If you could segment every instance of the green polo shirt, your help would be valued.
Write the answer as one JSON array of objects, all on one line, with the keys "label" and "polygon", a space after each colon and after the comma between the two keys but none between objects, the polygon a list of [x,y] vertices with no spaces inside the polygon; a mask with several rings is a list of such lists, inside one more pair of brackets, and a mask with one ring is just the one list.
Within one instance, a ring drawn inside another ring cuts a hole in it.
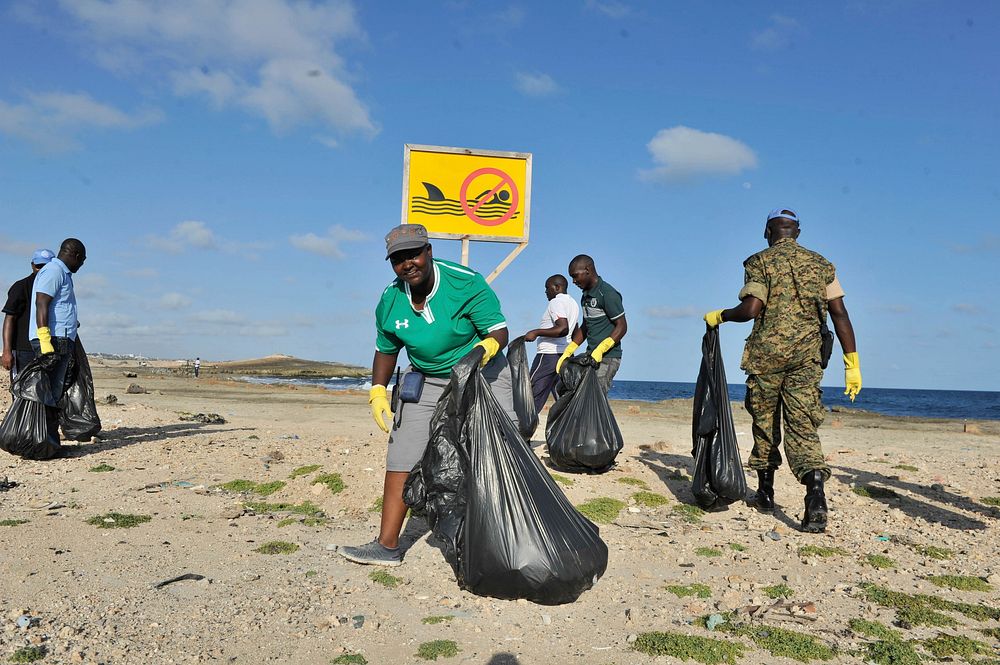
[{"label": "green polo shirt", "polygon": [[[597,283],[590,289],[583,292],[581,299],[582,314],[587,328],[588,353],[592,351],[605,339],[609,337],[614,328],[614,321],[625,314],[621,294],[611,285],[599,277]],[[621,344],[618,343],[605,353],[603,357],[614,358],[622,358]]]},{"label": "green polo shirt", "polygon": [[377,337],[376,350],[385,354],[394,354],[405,347],[410,361],[417,370],[429,376],[447,376],[455,364],[477,343],[494,331],[507,326],[497,296],[479,273],[456,263],[435,259],[433,263],[434,275],[434,286],[421,311],[414,310],[408,284],[397,278],[384,291],[375,312]]}]

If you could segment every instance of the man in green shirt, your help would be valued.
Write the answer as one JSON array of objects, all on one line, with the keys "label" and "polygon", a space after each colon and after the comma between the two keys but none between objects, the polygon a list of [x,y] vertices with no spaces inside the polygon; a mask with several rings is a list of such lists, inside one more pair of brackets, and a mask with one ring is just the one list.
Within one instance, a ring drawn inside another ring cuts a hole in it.
[{"label": "man in green shirt", "polygon": [[586,255],[578,255],[570,262],[568,271],[575,285],[581,289],[582,324],[573,334],[572,341],[566,348],[557,364],[557,374],[564,360],[571,356],[586,338],[588,344],[587,349],[593,359],[598,362],[597,377],[606,395],[620,366],[622,355],[621,340],[627,332],[627,323],[621,294],[598,275],[593,259]]},{"label": "man in green shirt", "polygon": [[[430,421],[454,365],[475,347],[483,348],[482,373],[500,403],[516,425],[511,378],[506,359],[500,349],[508,344],[508,329],[497,296],[479,273],[455,263],[434,259],[425,227],[414,224],[397,226],[386,236],[387,256],[397,277],[383,292],[375,311],[376,344],[369,401],[376,424],[389,435],[380,532],[375,540],[360,546],[337,548],[342,556],[355,563],[392,566],[401,565],[403,553],[398,541],[407,508],[403,500],[403,488],[410,471],[421,460],[430,436]],[[398,353],[404,348],[411,365],[397,387],[402,399],[393,415],[385,389],[396,365]]]},{"label": "man in green shirt", "polygon": [[830,476],[817,431],[824,417],[820,385],[822,379],[820,326],[829,313],[844,353],[846,394],[853,400],[861,388],[861,376],[853,327],[843,300],[844,294],[832,264],[822,256],[798,245],[799,220],[794,210],[776,209],[768,215],[764,235],[769,247],[745,260],[745,283],[739,294],[740,306],[706,313],[704,319],[711,328],[727,321],[755,323],[747,340],[741,366],[748,374],[745,405],[753,420],[754,447],[747,464],[758,473],[759,484],[754,506],[766,514],[774,511],[774,471],[781,465],[781,420],[785,426],[784,449],[793,474],[806,488],[802,528],[812,533],[825,530],[828,512],[823,484]]}]

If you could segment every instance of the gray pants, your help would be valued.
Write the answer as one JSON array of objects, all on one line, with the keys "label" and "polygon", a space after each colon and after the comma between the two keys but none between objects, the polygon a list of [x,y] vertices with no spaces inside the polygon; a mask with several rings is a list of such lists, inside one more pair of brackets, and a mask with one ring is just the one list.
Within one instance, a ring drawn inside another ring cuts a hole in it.
[{"label": "gray pants", "polygon": [[599,365],[596,371],[597,378],[606,396],[611,388],[613,379],[620,367],[621,362],[621,358],[609,358],[605,357]]},{"label": "gray pants", "polygon": [[[395,411],[393,426],[389,439],[385,469],[390,472],[409,472],[422,457],[430,438],[430,422],[438,402],[449,381],[449,377],[426,377],[419,402],[400,403]],[[500,404],[516,426],[518,421],[513,405],[512,381],[507,361],[503,353],[498,353],[481,372]]]}]

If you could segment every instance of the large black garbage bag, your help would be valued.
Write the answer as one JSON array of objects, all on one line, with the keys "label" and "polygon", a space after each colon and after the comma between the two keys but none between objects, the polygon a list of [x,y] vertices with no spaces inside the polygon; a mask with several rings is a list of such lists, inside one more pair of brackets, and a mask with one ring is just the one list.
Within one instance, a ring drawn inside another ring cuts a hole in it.
[{"label": "large black garbage bag", "polygon": [[693,421],[693,455],[695,459],[695,468],[693,476],[693,492],[699,505],[705,508],[723,505],[743,499],[747,488],[737,443],[724,367],[722,360],[718,328],[711,328],[705,333],[702,343],[702,360],[695,391]]},{"label": "large black garbage bag", "polygon": [[588,355],[580,355],[568,359],[563,363],[560,374],[561,387],[558,398],[550,410],[546,425],[546,444],[552,463],[561,468],[578,471],[599,471],[609,469],[625,443],[607,398],[598,381],[596,374],[597,363]]},{"label": "large black garbage bag", "polygon": [[526,441],[530,441],[537,428],[539,419],[535,406],[530,377],[530,368],[528,362],[524,335],[516,339],[508,345],[507,357],[511,375],[513,388],[513,403],[515,412],[518,417],[518,429]]},{"label": "large black garbage bag", "polygon": [[39,358],[29,363],[18,375],[11,389],[14,399],[10,409],[0,425],[0,449],[26,459],[43,460],[58,456],[61,449],[58,436],[59,412],[52,402],[48,376],[45,369],[47,359]]},{"label": "large black garbage bag", "polygon": [[87,356],[81,341],[76,339],[74,356],[67,374],[66,389],[60,402],[61,411],[59,420],[64,438],[76,441],[85,441],[100,432],[102,427],[95,403],[92,373]]},{"label": "large black garbage bag", "polygon": [[524,598],[540,604],[570,603],[595,584],[606,569],[608,552],[596,526],[576,511],[534,455],[479,373],[481,350],[475,349],[452,369],[451,380],[439,402],[431,424],[431,439],[425,455],[409,475],[404,493],[405,502],[416,511],[424,511],[435,534],[444,544],[445,556],[454,569],[459,586],[473,593],[507,599]]}]

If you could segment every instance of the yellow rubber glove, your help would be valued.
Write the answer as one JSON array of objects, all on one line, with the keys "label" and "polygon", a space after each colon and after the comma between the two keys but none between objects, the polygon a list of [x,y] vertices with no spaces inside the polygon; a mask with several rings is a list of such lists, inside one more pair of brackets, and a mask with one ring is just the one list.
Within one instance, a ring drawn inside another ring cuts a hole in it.
[{"label": "yellow rubber glove", "polygon": [[723,322],[722,313],[725,310],[717,310],[711,311],[705,314],[703,318],[707,325],[711,328],[717,327]]},{"label": "yellow rubber glove", "polygon": [[563,353],[557,362],[556,370],[557,374],[559,373],[561,366],[565,360],[572,356],[579,347],[579,345],[574,342],[570,341],[567,346]]},{"label": "yellow rubber glove", "polygon": [[384,420],[382,416],[388,416],[388,422],[391,423],[393,419],[393,415],[387,395],[386,387],[382,385],[375,385],[370,389],[369,396],[369,402],[374,420],[385,433],[389,433],[389,427]]},{"label": "yellow rubber glove", "polygon": [[595,361],[599,363],[602,361],[604,354],[614,346],[615,342],[611,337],[607,337],[591,352],[591,356]]},{"label": "yellow rubber glove", "polygon": [[498,352],[500,347],[498,341],[492,337],[487,337],[475,345],[484,349],[483,357],[480,363],[480,367],[485,367],[496,354]]},{"label": "yellow rubber glove", "polygon": [[51,341],[50,327],[39,327],[37,330],[41,355],[54,353],[54,348]]},{"label": "yellow rubber glove", "polygon": [[852,403],[862,388],[862,379],[858,354],[857,352],[843,354],[845,370],[845,384],[846,388],[844,394],[849,396]]}]

